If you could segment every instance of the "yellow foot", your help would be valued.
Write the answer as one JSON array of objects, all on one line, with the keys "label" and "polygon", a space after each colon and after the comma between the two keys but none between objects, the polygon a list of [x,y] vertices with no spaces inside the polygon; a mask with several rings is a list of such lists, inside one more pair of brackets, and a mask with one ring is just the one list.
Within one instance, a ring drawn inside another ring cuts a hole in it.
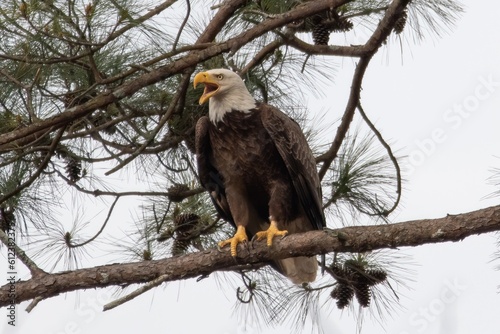
[{"label": "yellow foot", "polygon": [[273,238],[276,236],[286,236],[288,232],[287,230],[280,230],[278,229],[276,221],[272,220],[271,219],[271,223],[269,227],[266,231],[261,231],[256,233],[256,238],[257,240],[261,240],[265,238],[267,238],[267,244],[268,246],[272,246]]},{"label": "yellow foot", "polygon": [[247,240],[247,235],[244,226],[238,226],[236,232],[232,238],[219,242],[218,245],[221,248],[229,244],[230,244],[230,248],[231,254],[234,258],[237,254],[237,246],[239,243],[246,242]]}]

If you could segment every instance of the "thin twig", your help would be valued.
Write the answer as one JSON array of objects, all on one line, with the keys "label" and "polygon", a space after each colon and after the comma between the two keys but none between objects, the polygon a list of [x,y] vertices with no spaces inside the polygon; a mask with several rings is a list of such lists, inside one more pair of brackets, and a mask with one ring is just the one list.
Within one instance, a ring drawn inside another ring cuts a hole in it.
[{"label": "thin twig", "polygon": [[121,196],[117,196],[113,202],[110,208],[109,208],[107,216],[99,231],[92,237],[89,239],[81,243],[77,244],[72,244],[68,241],[68,247],[73,248],[81,247],[91,242],[97,238],[102,232],[106,226],[110,218],[115,206],[118,201],[120,197]]},{"label": "thin twig", "polygon": [[180,26],[175,40],[172,47],[172,50],[176,50],[178,42],[179,42],[180,38],[181,35],[188,20],[190,16],[191,11],[191,7],[190,0],[186,0],[186,7],[187,5],[186,15],[183,21]]},{"label": "thin twig", "polygon": [[245,272],[241,271],[240,274],[242,278],[243,283],[245,286],[249,294],[248,299],[243,299],[244,296],[243,296],[245,292],[240,289],[240,287],[237,288],[236,292],[236,296],[238,300],[242,303],[247,304],[251,302],[253,298],[254,294],[253,290],[255,289],[253,283],[252,285],[252,280]]},{"label": "thin twig", "polygon": [[174,4],[178,0],[168,0],[163,2],[145,14],[139,17],[133,19],[130,23],[123,27],[115,31],[111,34],[101,43],[99,43],[99,48],[95,49],[97,50],[107,45],[112,41],[120,37],[127,31],[131,29],[135,28],[139,25],[142,24],[149,19],[165,10]]},{"label": "thin twig", "polygon": [[48,164],[67,126],[63,126],[58,132],[53,140],[49,150],[46,155],[42,162],[35,173],[25,182],[9,193],[6,194],[0,198],[0,203],[2,203],[8,199],[16,195],[24,189],[30,186],[41,174]]},{"label": "thin twig", "polygon": [[398,205],[400,201],[401,195],[401,171],[397,159],[394,155],[391,148],[383,138],[380,132],[376,128],[372,122],[370,121],[361,105],[361,101],[358,101],[358,105],[357,107],[362,117],[367,124],[387,151],[388,154],[394,166],[396,171],[397,181],[397,196],[396,200],[393,205],[389,210],[385,210],[382,212],[377,213],[386,217],[395,210]]},{"label": "thin twig", "polygon": [[35,297],[30,304],[26,307],[25,311],[28,313],[29,313],[37,306],[39,302],[43,300],[43,298],[41,297]]},{"label": "thin twig", "polygon": [[34,86],[37,82],[40,76],[41,71],[41,67],[40,66],[37,70],[32,83],[28,86],[25,87],[26,97],[26,108],[28,112],[29,116],[30,123],[36,121],[38,118],[35,113],[34,107],[33,104],[33,88]]},{"label": "thin twig", "polygon": [[82,187],[75,183],[71,183],[69,179],[60,172],[56,170],[56,173],[63,179],[72,186],[78,191],[87,194],[92,195],[96,197],[101,196],[113,196],[117,197],[128,196],[157,196],[168,197],[173,195],[180,196],[185,198],[199,194],[205,191],[205,189],[201,187],[196,188],[187,190],[180,193],[169,191],[165,192],[149,191],[135,191],[123,192],[103,191],[98,189],[92,190],[88,190]]},{"label": "thin twig", "polygon": [[145,284],[131,293],[124,296],[118,299],[103,306],[103,311],[107,311],[112,309],[129,301],[140,295],[161,284],[170,277],[167,275],[161,275],[155,279]]}]

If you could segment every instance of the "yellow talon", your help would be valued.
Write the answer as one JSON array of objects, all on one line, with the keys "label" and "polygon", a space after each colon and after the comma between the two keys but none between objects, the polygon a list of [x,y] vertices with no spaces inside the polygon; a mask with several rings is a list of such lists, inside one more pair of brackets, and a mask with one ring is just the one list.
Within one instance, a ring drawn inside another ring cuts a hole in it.
[{"label": "yellow talon", "polygon": [[237,255],[237,247],[239,243],[246,242],[247,240],[247,235],[244,226],[238,226],[236,232],[232,238],[219,242],[218,245],[221,248],[229,244],[230,244],[230,248],[231,254],[234,257],[238,256]]},{"label": "yellow talon", "polygon": [[272,246],[273,238],[276,236],[284,236],[288,234],[288,230],[279,230],[277,225],[277,221],[271,220],[271,223],[269,227],[266,231],[261,231],[256,233],[256,236],[257,240],[261,240],[265,238],[267,238],[267,244],[268,246]]}]

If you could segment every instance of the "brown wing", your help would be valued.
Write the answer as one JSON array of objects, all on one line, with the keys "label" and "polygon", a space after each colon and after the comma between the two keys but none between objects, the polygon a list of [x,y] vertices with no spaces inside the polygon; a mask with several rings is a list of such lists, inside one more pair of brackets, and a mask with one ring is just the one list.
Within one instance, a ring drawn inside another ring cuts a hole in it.
[{"label": "brown wing", "polygon": [[306,214],[314,229],[323,229],[326,225],[322,207],[321,184],[317,172],[315,159],[304,135],[298,124],[293,120],[276,108],[263,103],[258,106],[261,111],[261,118],[264,126],[274,142],[279,153],[285,163],[289,174],[292,180],[295,191]]},{"label": "brown wing", "polygon": [[213,203],[217,211],[221,217],[235,226],[226,197],[224,185],[222,177],[215,167],[210,162],[210,158],[212,150],[209,134],[210,121],[207,116],[203,116],[198,121],[196,125],[195,136],[195,146],[199,178],[202,185],[209,193]]}]

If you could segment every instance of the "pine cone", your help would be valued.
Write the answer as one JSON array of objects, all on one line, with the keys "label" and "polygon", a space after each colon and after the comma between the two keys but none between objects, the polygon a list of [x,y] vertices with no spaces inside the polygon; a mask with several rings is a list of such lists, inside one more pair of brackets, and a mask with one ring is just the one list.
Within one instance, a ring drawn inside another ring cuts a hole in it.
[{"label": "pine cone", "polygon": [[8,209],[7,210],[2,207],[0,207],[0,229],[5,232],[15,229],[14,228],[16,218],[15,217],[14,212]]},{"label": "pine cone", "polygon": [[330,294],[332,298],[337,300],[336,304],[339,309],[342,309],[348,306],[354,295],[354,291],[352,287],[346,284],[337,284]]},{"label": "pine cone", "polygon": [[403,30],[406,24],[407,18],[407,10],[403,11],[401,15],[397,20],[394,27],[394,32],[399,35]]},{"label": "pine cone", "polygon": [[370,269],[366,271],[366,276],[368,280],[368,284],[371,286],[384,282],[387,278],[387,272],[381,269]]},{"label": "pine cone", "polygon": [[67,176],[72,183],[74,183],[78,181],[82,177],[81,173],[82,169],[82,165],[81,161],[73,157],[68,156],[65,160],[66,160],[66,164],[65,169]]},{"label": "pine cone", "polygon": [[330,266],[334,277],[339,283],[344,283],[348,284],[351,280],[352,272],[349,268],[344,267],[337,264],[334,264]]},{"label": "pine cone", "polygon": [[364,307],[368,307],[370,303],[371,295],[371,290],[369,284],[362,282],[358,282],[358,284],[354,285],[354,291],[356,298],[361,306]]},{"label": "pine cone", "polygon": [[152,260],[152,255],[151,251],[147,250],[143,250],[143,260],[148,261]]},{"label": "pine cone", "polygon": [[353,27],[353,23],[349,20],[345,18],[341,17],[339,17],[332,23],[331,27],[332,31],[337,32],[346,32],[350,31]]},{"label": "pine cone", "polygon": [[339,278],[344,276],[344,272],[342,268],[342,267],[337,264],[332,264],[330,267],[333,273],[336,277],[334,278]]},{"label": "pine cone", "polygon": [[173,223],[175,231],[175,239],[171,251],[173,255],[179,255],[185,253],[190,244],[193,237],[193,232],[196,228],[199,222],[200,217],[196,214],[190,213],[180,214],[176,216]]},{"label": "pine cone", "polygon": [[180,202],[186,198],[187,197],[183,194],[190,189],[189,188],[186,184],[176,184],[168,188],[169,195],[168,196],[169,200],[173,202]]},{"label": "pine cone", "polygon": [[174,256],[183,255],[186,251],[189,246],[189,241],[185,240],[174,240],[171,251],[171,254]]},{"label": "pine cone", "polygon": [[313,41],[315,45],[328,45],[330,33],[329,29],[324,25],[324,24],[320,23],[316,25],[315,25],[312,30],[312,35]]},{"label": "pine cone", "polygon": [[191,233],[198,223],[200,218],[197,214],[191,213],[183,213],[185,214],[180,214],[176,216],[173,223],[176,230],[175,230],[178,235],[182,234]]}]

